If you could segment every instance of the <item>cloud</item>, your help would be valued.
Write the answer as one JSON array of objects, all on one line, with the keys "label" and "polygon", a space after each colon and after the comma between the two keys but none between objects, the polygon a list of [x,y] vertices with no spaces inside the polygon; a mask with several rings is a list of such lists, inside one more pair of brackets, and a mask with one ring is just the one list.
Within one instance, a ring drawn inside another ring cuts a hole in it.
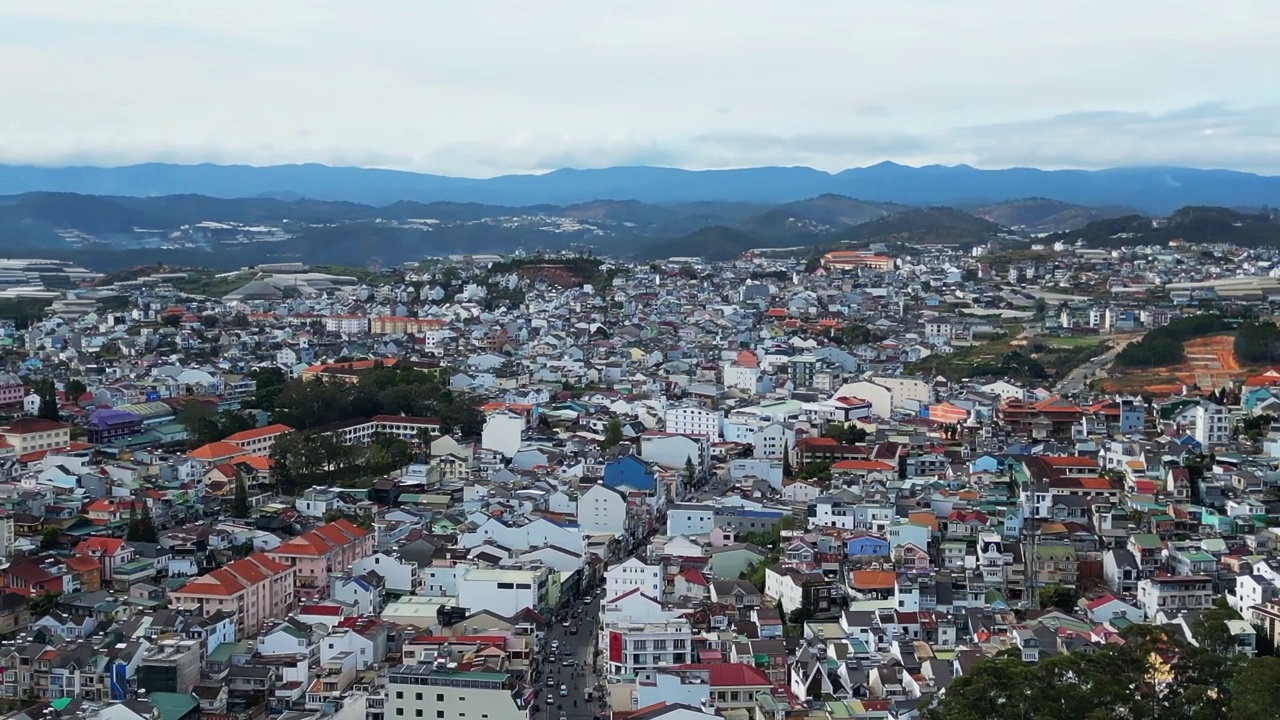
[{"label": "cloud", "polygon": [[480,175],[629,163],[706,167],[806,164],[829,170],[887,160],[918,164],[967,162],[977,165],[1113,166],[1134,163],[1178,163],[1280,172],[1275,115],[1280,99],[1262,68],[1274,64],[1273,28],[1280,26],[1280,2],[1172,0],[1085,0],[1064,4],[1001,0],[944,3],[933,0],[810,0],[804,3],[749,0],[657,0],[641,4],[607,0],[558,0],[554,3],[450,0],[236,0],[0,1],[0,66],[21,71],[0,73],[0,162],[116,164],[160,159],[255,163],[320,162],[386,166],[438,173]]}]

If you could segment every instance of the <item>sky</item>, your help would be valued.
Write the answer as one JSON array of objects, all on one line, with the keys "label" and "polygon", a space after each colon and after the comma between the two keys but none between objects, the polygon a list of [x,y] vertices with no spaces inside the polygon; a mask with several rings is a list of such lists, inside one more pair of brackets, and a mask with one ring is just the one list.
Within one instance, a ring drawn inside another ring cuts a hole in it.
[{"label": "sky", "polygon": [[1274,32],[1280,25],[1277,0],[723,0],[180,0],[0,0],[0,163],[110,166],[152,161],[263,164],[317,162],[479,177],[561,168],[645,164],[693,169],[802,164],[830,171],[882,162],[1093,168],[1168,164],[1280,174],[1280,100]]}]

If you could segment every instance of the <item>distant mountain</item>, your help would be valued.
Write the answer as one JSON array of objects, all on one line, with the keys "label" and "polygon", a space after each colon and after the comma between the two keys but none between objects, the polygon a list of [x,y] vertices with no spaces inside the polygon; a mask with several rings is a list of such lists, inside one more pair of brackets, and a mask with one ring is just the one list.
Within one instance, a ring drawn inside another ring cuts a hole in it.
[{"label": "distant mountain", "polygon": [[644,248],[640,252],[642,257],[650,259],[663,259],[673,257],[698,257],[712,261],[729,260],[740,256],[747,251],[761,247],[767,243],[757,236],[736,228],[721,226],[712,226],[703,228],[682,237],[654,244]]},{"label": "distant mountain", "polygon": [[1164,214],[1187,205],[1274,206],[1280,203],[1280,178],[1233,171],[1162,167],[1048,171],[1025,168],[982,170],[963,165],[912,167],[888,163],[830,173],[803,167],[771,167],[700,171],[650,167],[617,167],[587,170],[563,169],[540,175],[511,175],[485,179],[460,178],[398,171],[317,165],[244,166],[150,164],[111,168],[0,166],[0,195],[41,191],[113,196],[144,196],[195,194],[226,198],[253,197],[268,199],[312,198],[383,206],[403,199],[421,202],[471,202],[505,206],[568,205],[593,202],[601,198],[665,204],[710,201],[778,205],[830,193],[869,201],[917,205],[983,205],[1032,196],[1095,207],[1132,207],[1143,213]]},{"label": "distant mountain", "polygon": [[1007,227],[1033,233],[1049,233],[1082,228],[1091,221],[1140,214],[1135,209],[1115,206],[1105,207],[1088,207],[1045,198],[1025,198],[998,203],[962,208],[969,213]]},{"label": "distant mountain", "polygon": [[1203,244],[1226,243],[1247,247],[1266,246],[1280,246],[1280,216],[1271,211],[1256,213],[1243,213],[1223,207],[1199,207],[1181,208],[1167,217],[1154,219],[1138,215],[1132,215],[1095,221],[1078,230],[1063,232],[1048,236],[1049,240],[1072,242],[1082,240],[1088,247],[1115,247],[1145,244],[1164,244],[1172,240]]},{"label": "distant mountain", "polygon": [[948,244],[979,240],[1004,230],[999,224],[948,207],[934,207],[910,210],[852,227],[835,235],[834,240],[844,243],[861,243]]}]

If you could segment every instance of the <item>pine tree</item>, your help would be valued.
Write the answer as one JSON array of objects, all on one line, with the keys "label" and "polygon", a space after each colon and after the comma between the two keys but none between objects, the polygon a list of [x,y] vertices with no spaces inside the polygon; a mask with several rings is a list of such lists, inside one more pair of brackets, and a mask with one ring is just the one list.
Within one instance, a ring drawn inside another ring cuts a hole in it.
[{"label": "pine tree", "polygon": [[60,421],[60,411],[58,405],[57,392],[54,383],[50,380],[40,380],[33,388],[39,399],[39,408],[37,412],[37,417],[48,420]]},{"label": "pine tree", "polygon": [[794,472],[791,460],[789,442],[784,443],[783,456],[783,463],[782,472],[784,478],[789,478],[793,476]]},{"label": "pine tree", "polygon": [[696,477],[696,469],[690,455],[686,460],[684,471],[686,488],[692,488],[694,485]]},{"label": "pine tree", "polygon": [[239,518],[248,518],[250,515],[250,506],[247,486],[242,475],[237,474],[235,488],[235,492],[232,505],[231,512],[232,517]]},{"label": "pine tree", "polygon": [[611,418],[606,425],[603,439],[600,446],[605,449],[611,448],[620,444],[624,441],[623,431],[621,423],[617,418]]},{"label": "pine tree", "polygon": [[158,533],[148,505],[145,500],[142,503],[141,513],[139,519],[139,541],[150,543],[158,543]]}]

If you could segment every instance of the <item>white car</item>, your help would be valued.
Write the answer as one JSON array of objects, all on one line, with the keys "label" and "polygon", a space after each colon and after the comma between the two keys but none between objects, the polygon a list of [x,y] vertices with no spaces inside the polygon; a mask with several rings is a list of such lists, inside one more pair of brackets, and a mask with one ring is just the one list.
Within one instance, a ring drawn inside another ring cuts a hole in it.
[{"label": "white car", "polygon": [[565,697],[568,693],[566,684],[561,684],[559,689],[559,693],[561,697]]}]

